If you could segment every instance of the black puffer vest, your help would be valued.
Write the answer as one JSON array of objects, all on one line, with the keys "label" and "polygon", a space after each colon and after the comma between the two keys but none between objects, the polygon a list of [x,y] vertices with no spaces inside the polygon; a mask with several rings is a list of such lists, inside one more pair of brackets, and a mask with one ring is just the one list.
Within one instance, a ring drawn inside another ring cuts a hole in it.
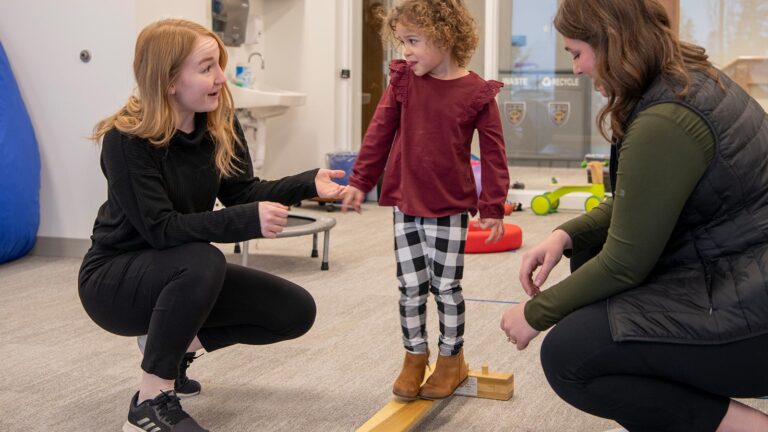
[{"label": "black puffer vest", "polygon": [[[640,286],[608,299],[609,320],[614,340],[656,341],[695,344],[717,344],[729,342],[768,332],[768,119],[763,109],[737,85],[722,73],[719,78],[723,88],[704,74],[693,72],[689,94],[681,99],[675,96],[675,87],[661,79],[655,81],[640,100],[628,124],[642,111],[656,104],[674,102],[693,110],[705,120],[715,137],[715,150],[713,160],[688,199],[659,261],[649,276]],[[617,165],[618,157],[613,157],[613,165]],[[615,176],[616,169],[612,166],[611,175]],[[615,152],[621,152],[619,142]]]}]

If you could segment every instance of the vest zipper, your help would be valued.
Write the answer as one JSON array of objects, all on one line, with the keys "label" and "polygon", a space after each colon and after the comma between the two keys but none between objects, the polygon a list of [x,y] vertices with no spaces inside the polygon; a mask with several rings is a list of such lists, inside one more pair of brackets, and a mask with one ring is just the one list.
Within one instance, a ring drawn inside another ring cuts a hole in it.
[{"label": "vest zipper", "polygon": [[710,264],[706,263],[704,269],[705,273],[706,287],[708,296],[709,306],[709,315],[711,316],[713,313],[712,286],[711,288],[711,274],[709,270]]},{"label": "vest zipper", "polygon": [[712,273],[710,270],[714,261],[708,258],[704,258],[704,257],[699,250],[699,245],[696,244],[696,237],[693,238],[693,248],[696,252],[699,257],[699,261],[704,269],[704,283],[706,284],[707,292],[707,301],[709,301],[709,315],[711,316],[715,309],[715,305],[712,301]]},{"label": "vest zipper", "polygon": [[695,250],[703,267],[705,278],[705,282],[707,293],[709,306],[709,310],[708,312],[710,316],[713,314],[714,307],[713,302],[712,288],[711,277],[711,273],[710,269],[713,264],[713,260],[703,257],[699,250],[698,246],[694,238],[693,245]]}]

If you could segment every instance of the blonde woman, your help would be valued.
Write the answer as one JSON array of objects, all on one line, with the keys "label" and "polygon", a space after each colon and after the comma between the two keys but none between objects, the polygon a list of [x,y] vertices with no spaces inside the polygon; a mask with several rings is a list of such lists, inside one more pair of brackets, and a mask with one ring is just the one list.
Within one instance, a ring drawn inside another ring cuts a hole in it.
[{"label": "blonde woman", "polygon": [[[274,275],[227,263],[222,252],[209,242],[229,243],[260,237],[275,237],[287,223],[287,206],[308,197],[340,198],[344,189],[330,180],[344,175],[343,171],[313,170],[275,181],[255,179],[243,133],[234,115],[232,101],[223,71],[227,61],[226,51],[219,37],[198,24],[181,20],[163,20],[150,25],[139,34],[133,63],[138,92],[114,115],[98,123],[93,137],[102,142],[101,166],[108,183],[108,198],[96,215],[91,248],[85,256],[79,275],[79,294],[85,310],[96,323],[109,332],[126,336],[147,334],[140,387],[132,399],[123,431],[205,431],[182,409],[174,386],[183,356],[201,349],[211,351],[238,343],[261,345],[296,338],[310,330],[316,314],[315,301],[305,289]],[[227,208],[213,212],[217,197]]]}]

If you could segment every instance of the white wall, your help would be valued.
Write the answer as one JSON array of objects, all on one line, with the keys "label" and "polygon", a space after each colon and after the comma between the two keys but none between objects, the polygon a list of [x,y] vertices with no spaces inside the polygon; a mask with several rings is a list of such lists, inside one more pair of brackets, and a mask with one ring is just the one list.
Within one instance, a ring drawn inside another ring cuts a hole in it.
[{"label": "white wall", "polygon": [[[209,29],[211,28],[211,0],[134,0],[136,7],[136,35],[147,25],[158,20],[171,18],[178,19],[184,19],[199,23]],[[135,39],[131,43],[135,42]]]},{"label": "white wall", "polygon": [[[98,146],[87,139],[97,121],[115,111],[126,99],[133,86],[131,68],[135,14],[133,3],[122,0],[39,0],[32,2],[25,0],[3,0],[0,16],[0,38],[6,51],[35,130],[41,157],[41,220],[38,236],[85,239],[89,237],[98,207],[106,198],[106,184],[100,171]],[[87,48],[93,56],[89,63],[81,63],[78,53]]]},{"label": "white wall", "polygon": [[325,154],[338,148],[336,141],[336,94],[339,80],[336,62],[337,40],[337,23],[336,2],[311,0],[264,0],[265,30],[268,40],[266,52],[266,82],[272,86],[308,94],[306,105],[290,109],[284,116],[267,119],[268,133],[264,176],[268,178],[278,177],[319,166],[324,166]]},{"label": "white wall", "polygon": [[[106,199],[106,183],[99,166],[99,146],[86,139],[97,121],[115,112],[125,101],[134,88],[132,65],[135,37],[145,25],[158,19],[173,17],[193,20],[210,28],[210,0],[38,0],[32,4],[26,0],[2,0],[0,19],[0,37],[8,56],[35,129],[41,156],[41,222],[38,239],[72,239],[81,247],[90,236],[97,209]],[[285,115],[267,120],[268,132],[265,177],[273,178],[324,165],[325,153],[344,148],[336,142],[336,96],[340,85],[337,68],[337,2],[309,0],[252,0],[251,12],[263,14],[265,30],[260,44],[229,49],[230,65],[246,60],[251,51],[264,53],[266,70],[257,72],[256,79],[270,85],[307,94],[307,105],[289,110]],[[82,48],[92,52],[92,60],[86,64],[78,59]]]}]

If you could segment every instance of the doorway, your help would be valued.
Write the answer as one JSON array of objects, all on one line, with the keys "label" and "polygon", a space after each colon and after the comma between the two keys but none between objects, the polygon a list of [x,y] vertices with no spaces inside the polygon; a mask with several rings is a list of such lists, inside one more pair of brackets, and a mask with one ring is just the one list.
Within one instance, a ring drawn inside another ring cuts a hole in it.
[{"label": "doorway", "polygon": [[362,11],[362,56],[361,101],[361,132],[360,139],[362,139],[373,116],[377,105],[383,94],[386,84],[387,60],[381,34],[384,17],[388,11],[391,0],[364,0]]}]

